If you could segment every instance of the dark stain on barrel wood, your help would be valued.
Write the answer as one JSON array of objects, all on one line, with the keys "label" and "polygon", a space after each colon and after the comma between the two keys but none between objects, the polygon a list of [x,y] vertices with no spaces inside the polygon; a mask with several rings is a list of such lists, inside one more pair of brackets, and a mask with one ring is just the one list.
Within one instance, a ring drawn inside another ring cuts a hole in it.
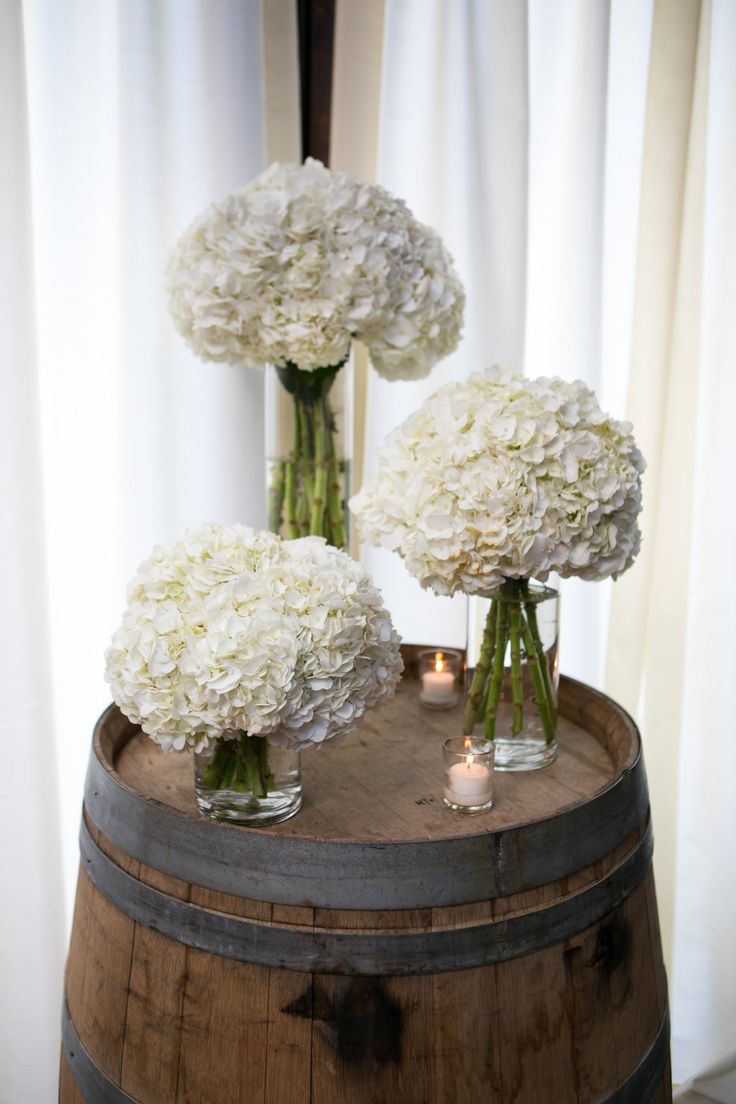
[{"label": "dark stain on barrel wood", "polygon": [[600,969],[608,979],[615,971],[628,965],[631,959],[632,951],[632,931],[630,923],[616,914],[599,926],[595,949],[590,963]]},{"label": "dark stain on barrel wood", "polygon": [[312,986],[311,982],[307,989],[295,1000],[286,1005],[282,1010],[286,1014],[302,1018],[311,1019],[313,1012],[313,999]]},{"label": "dark stain on barrel wood", "polygon": [[314,1018],[320,1021],[324,1036],[339,1054],[342,1061],[349,1067],[360,1067],[374,1062],[381,1066],[388,1063],[400,1064],[402,1060],[403,1017],[401,1005],[391,997],[381,979],[370,977],[352,977],[348,986],[334,1001],[324,986],[315,983]]}]

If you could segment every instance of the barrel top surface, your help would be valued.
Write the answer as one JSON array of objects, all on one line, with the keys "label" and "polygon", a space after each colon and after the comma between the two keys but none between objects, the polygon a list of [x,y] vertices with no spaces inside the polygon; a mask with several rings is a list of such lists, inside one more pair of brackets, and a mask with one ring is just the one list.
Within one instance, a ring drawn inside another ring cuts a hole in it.
[{"label": "barrel top surface", "polygon": [[[360,727],[341,743],[307,751],[301,756],[305,799],[299,815],[271,828],[232,830],[304,840],[374,843],[443,841],[500,832],[553,817],[568,808],[589,802],[613,783],[639,756],[639,741],[636,729],[626,714],[601,694],[565,678],[561,683],[557,762],[541,771],[495,774],[495,807],[487,814],[467,817],[453,813],[442,804],[442,740],[461,733],[462,706],[444,711],[429,711],[419,704],[416,679],[405,678],[394,698],[366,715]],[[97,731],[97,751],[104,766],[130,791],[208,824],[208,819],[199,817],[194,796],[192,757],[188,754],[166,754],[114,709],[104,715]]]}]

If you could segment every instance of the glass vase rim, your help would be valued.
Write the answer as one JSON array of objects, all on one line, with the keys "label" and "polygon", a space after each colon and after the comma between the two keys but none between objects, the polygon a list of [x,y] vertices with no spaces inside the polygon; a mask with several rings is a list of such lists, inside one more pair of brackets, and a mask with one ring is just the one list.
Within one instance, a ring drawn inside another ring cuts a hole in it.
[{"label": "glass vase rim", "polygon": [[[539,603],[560,597],[560,586],[555,586],[532,579],[522,578],[506,578],[499,584],[486,590],[469,592],[466,596],[470,598],[490,599],[511,602],[522,600],[529,602]],[[523,596],[505,591],[504,586],[508,583],[521,583],[528,582],[528,589]]]},{"label": "glass vase rim", "polygon": [[420,659],[424,656],[431,656],[436,657],[438,654],[442,656],[449,656],[461,660],[463,653],[459,649],[447,646],[428,646],[419,648],[416,659]]},{"label": "glass vase rim", "polygon": [[[492,756],[495,751],[495,745],[493,741],[474,738],[470,736],[461,735],[446,738],[443,742],[443,749],[447,754],[456,755],[461,759],[466,758],[469,753],[475,757],[484,756]],[[467,747],[467,741],[471,739],[471,746]]]}]

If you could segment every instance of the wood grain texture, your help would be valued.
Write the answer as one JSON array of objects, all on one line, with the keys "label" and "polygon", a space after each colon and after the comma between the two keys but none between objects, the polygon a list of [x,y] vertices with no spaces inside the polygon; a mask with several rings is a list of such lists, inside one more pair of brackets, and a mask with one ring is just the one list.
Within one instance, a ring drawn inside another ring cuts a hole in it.
[{"label": "wood grain texture", "polygon": [[[577,934],[531,954],[510,946],[509,960],[467,968],[409,976],[329,974],[278,968],[206,953],[124,916],[81,871],[67,976],[68,1005],[81,1041],[106,1075],[140,1104],[395,1104],[451,1104],[482,1099],[497,1104],[593,1104],[614,1095],[645,1059],[666,1017],[667,995],[651,869],[623,901]],[[431,839],[441,847],[457,840],[545,822],[551,829],[564,810],[596,805],[638,756],[638,736],[625,714],[585,688],[568,683],[562,699],[565,716],[558,764],[534,775],[502,775],[497,806],[487,817],[463,818],[445,812],[435,801],[441,782],[441,740],[458,718],[420,710],[410,681],[399,696],[341,747],[326,750],[304,760],[307,803],[299,817],[267,832],[276,842],[302,837],[381,844],[381,860],[388,869],[398,844]],[[132,877],[178,901],[271,929],[313,932],[318,937],[465,932],[492,923],[511,940],[514,918],[539,917],[562,901],[572,903],[622,868],[636,852],[647,827],[646,811],[638,822],[588,864],[523,891],[448,906],[364,909],[297,905],[223,892],[176,878],[132,857],[88,822],[89,830],[106,856]],[[110,716],[109,748],[121,748],[110,767],[130,787],[196,821],[189,763],[161,753],[117,716]],[[73,1076],[62,1061],[60,1102],[81,1104]],[[658,1104],[671,1101],[667,1067],[652,1099]],[[246,858],[251,832],[232,827]]]}]

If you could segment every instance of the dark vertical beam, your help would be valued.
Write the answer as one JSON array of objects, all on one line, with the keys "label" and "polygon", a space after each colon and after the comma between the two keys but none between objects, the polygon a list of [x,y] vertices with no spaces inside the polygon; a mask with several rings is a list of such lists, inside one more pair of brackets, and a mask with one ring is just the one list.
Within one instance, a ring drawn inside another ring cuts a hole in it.
[{"label": "dark vertical beam", "polygon": [[335,21],[335,0],[297,0],[298,10],[301,110],[302,158],[313,156],[325,164],[329,164],[334,31]]}]

